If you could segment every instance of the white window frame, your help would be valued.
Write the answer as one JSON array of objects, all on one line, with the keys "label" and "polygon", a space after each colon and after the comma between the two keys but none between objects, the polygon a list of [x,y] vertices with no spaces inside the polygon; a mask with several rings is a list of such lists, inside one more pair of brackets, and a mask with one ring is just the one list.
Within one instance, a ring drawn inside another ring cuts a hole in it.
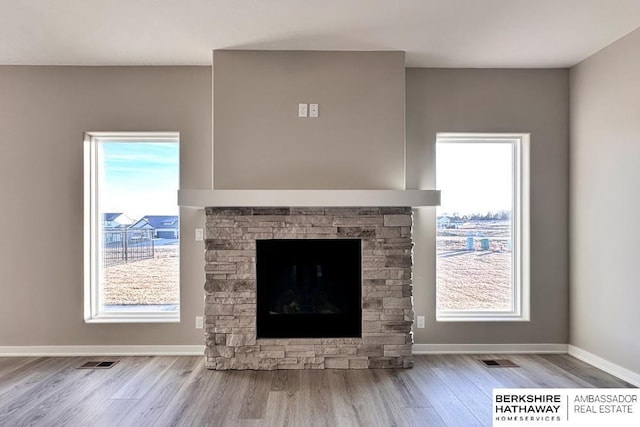
[{"label": "white window frame", "polygon": [[[530,321],[530,134],[526,133],[437,133],[436,145],[439,142],[451,143],[460,142],[485,141],[489,142],[502,141],[508,143],[514,140],[513,175],[513,189],[514,199],[512,208],[513,216],[512,230],[513,242],[512,277],[512,287],[513,297],[511,310],[505,311],[475,310],[446,310],[438,311],[436,306],[436,321],[467,321],[471,322],[502,321]],[[436,293],[438,285],[436,280]]]},{"label": "white window frame", "polygon": [[84,136],[84,251],[84,322],[89,323],[175,323],[180,322],[180,309],[171,312],[155,311],[144,312],[140,311],[120,312],[107,312],[101,311],[101,294],[99,288],[99,272],[100,260],[99,241],[101,221],[99,217],[98,200],[98,143],[104,140],[130,142],[179,142],[180,138],[179,132],[86,132]]}]

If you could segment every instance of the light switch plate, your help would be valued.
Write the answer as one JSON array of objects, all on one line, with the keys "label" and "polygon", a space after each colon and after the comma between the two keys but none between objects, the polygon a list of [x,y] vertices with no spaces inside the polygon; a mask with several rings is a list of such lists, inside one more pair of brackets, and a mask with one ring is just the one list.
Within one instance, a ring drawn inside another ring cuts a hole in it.
[{"label": "light switch plate", "polygon": [[195,240],[198,241],[203,241],[204,239],[204,230],[201,228],[196,228],[195,231]]},{"label": "light switch plate", "polygon": [[301,103],[299,104],[298,117],[307,117],[307,104],[305,103]]},{"label": "light switch plate", "polygon": [[425,316],[417,316],[417,328],[425,328]]},{"label": "light switch plate", "polygon": [[319,105],[317,104],[309,104],[309,117],[316,118],[318,117],[319,113]]}]

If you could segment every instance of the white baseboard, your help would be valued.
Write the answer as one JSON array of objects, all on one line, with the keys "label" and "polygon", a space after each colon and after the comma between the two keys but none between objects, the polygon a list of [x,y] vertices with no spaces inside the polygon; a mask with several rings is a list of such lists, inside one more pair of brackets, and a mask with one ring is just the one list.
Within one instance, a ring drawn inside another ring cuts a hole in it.
[{"label": "white baseboard", "polygon": [[[195,356],[204,354],[204,345],[123,345],[119,346],[95,345],[93,346],[0,346],[0,357],[7,357],[30,356],[34,357],[57,356],[148,356],[153,355],[164,356],[176,355]],[[510,353],[568,353],[567,344],[413,344],[413,354],[455,354]]]},{"label": "white baseboard", "polygon": [[103,345],[90,345],[88,346],[0,346],[0,357],[17,357],[21,356],[34,357],[75,356],[172,356],[176,355],[189,356],[197,356],[204,355],[204,345],[117,345],[113,346]]},{"label": "white baseboard", "polygon": [[568,354],[593,366],[617,377],[637,387],[640,387],[640,374],[620,366],[600,357],[578,347],[569,344],[568,349]]},{"label": "white baseboard", "polygon": [[555,353],[566,354],[568,351],[568,344],[551,344],[544,343],[540,344],[413,344],[413,354],[417,355],[426,354],[513,354],[538,353]]}]

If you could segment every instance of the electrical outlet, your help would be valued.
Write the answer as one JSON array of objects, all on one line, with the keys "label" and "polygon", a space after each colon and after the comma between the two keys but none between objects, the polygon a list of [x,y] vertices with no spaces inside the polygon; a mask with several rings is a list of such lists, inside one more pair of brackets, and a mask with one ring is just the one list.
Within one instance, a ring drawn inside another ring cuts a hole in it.
[{"label": "electrical outlet", "polygon": [[198,241],[203,241],[204,239],[204,230],[201,228],[196,228],[195,231],[195,240]]},{"label": "electrical outlet", "polygon": [[417,316],[417,328],[425,328],[425,316]]},{"label": "electrical outlet", "polygon": [[198,329],[203,329],[204,322],[203,316],[196,316],[195,319],[195,328]]}]

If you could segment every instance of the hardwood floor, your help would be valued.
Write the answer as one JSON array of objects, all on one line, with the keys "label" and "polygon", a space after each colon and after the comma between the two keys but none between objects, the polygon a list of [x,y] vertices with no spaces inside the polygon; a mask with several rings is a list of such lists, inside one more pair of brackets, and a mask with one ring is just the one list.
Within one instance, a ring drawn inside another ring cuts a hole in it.
[{"label": "hardwood floor", "polygon": [[[567,355],[439,355],[435,356],[415,356],[415,368],[406,370],[207,371],[202,357],[30,358],[0,358],[0,426],[260,426],[264,425],[283,426],[491,426],[492,388],[497,387],[560,387],[565,388],[632,387],[623,381]],[[492,358],[511,358],[520,368],[486,368],[479,359]],[[76,369],[88,360],[119,360],[112,369]]]}]

